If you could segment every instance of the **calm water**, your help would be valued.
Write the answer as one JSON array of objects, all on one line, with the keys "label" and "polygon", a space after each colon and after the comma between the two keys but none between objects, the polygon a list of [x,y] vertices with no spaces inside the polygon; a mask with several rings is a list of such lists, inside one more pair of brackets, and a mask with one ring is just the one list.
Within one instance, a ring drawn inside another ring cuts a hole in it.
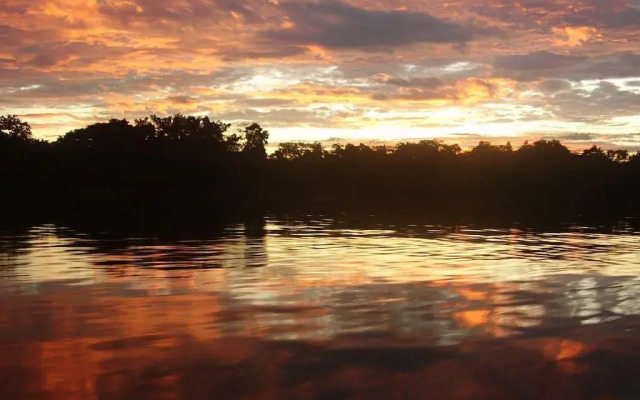
[{"label": "calm water", "polygon": [[53,224],[0,232],[0,399],[361,399],[639,399],[640,390],[640,235],[623,222],[612,227],[596,229],[568,225],[550,232],[532,231],[517,225],[507,230],[467,226],[391,225],[368,221],[366,229],[323,218],[284,221],[269,219],[174,235],[97,232],[88,233]]}]

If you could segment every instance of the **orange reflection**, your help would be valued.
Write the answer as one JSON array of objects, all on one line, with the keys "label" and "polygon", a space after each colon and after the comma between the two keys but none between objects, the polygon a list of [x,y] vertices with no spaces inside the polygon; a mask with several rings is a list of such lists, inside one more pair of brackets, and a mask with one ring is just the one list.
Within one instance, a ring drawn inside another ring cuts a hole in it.
[{"label": "orange reflection", "polygon": [[456,319],[457,319],[461,322],[462,326],[471,328],[479,326],[486,325],[489,321],[490,310],[470,310],[461,312],[455,314]]},{"label": "orange reflection", "polygon": [[459,290],[458,288],[458,293],[464,297],[465,299],[475,301],[483,301],[487,300],[488,293],[486,292],[476,290],[468,288],[460,288]]},{"label": "orange reflection", "polygon": [[[633,353],[640,343],[638,317],[623,317],[596,326],[580,325],[570,308],[564,320],[556,314],[568,304],[565,288],[585,279],[564,274],[552,282],[520,282],[512,259],[496,261],[496,256],[514,255],[509,246],[518,245],[518,235],[492,236],[490,244],[461,229],[462,238],[445,240],[411,239],[353,232],[317,237],[303,237],[268,234],[257,239],[238,235],[221,240],[111,244],[93,248],[73,246],[72,239],[45,235],[51,228],[37,229],[33,247],[15,256],[18,266],[8,265],[4,276],[15,286],[0,287],[0,376],[4,398],[19,400],[30,398],[123,400],[224,398],[309,399],[350,394],[355,398],[517,399],[524,392],[546,399],[584,400],[586,386],[595,385],[604,398],[620,398],[632,389],[639,358]],[[596,298],[604,307],[608,291],[621,288],[628,282],[611,276],[603,278],[607,292]],[[574,256],[595,257],[587,246],[570,245]],[[83,282],[56,282],[79,271]],[[564,242],[577,239],[570,235],[560,238]],[[562,320],[562,329],[556,329],[557,320]],[[549,315],[554,321],[545,327]],[[554,241],[554,257],[559,245]]]},{"label": "orange reflection", "polygon": [[548,339],[544,347],[544,353],[549,358],[558,361],[566,360],[576,358],[584,354],[585,348],[584,344],[578,341],[563,339],[558,339],[554,338],[552,339]]},{"label": "orange reflection", "polygon": [[[214,296],[182,295],[160,296],[156,298],[120,296],[96,297],[92,290],[82,289],[72,295],[46,294],[34,299],[57,313],[50,330],[30,331],[28,326],[43,326],[42,313],[20,315],[3,313],[11,325],[24,331],[17,345],[0,344],[1,367],[22,371],[26,378],[7,387],[12,399],[30,398],[27,394],[46,394],[49,399],[89,399],[116,398],[126,400],[153,398],[192,399],[205,394],[226,399],[230,391],[245,398],[316,398],[327,390],[348,390],[369,399],[377,393],[389,399],[421,398],[427,395],[451,399],[511,399],[515,394],[509,387],[535,387],[548,399],[582,399],[581,385],[611,365],[575,360],[591,353],[592,348],[606,348],[563,337],[472,342],[464,346],[442,349],[414,345],[397,339],[368,343],[366,336],[355,342],[347,337],[336,337],[320,342],[266,340],[265,333],[286,327],[272,324],[280,310],[261,307],[244,307],[235,311],[242,313],[242,319],[227,313],[232,309]],[[470,327],[482,326],[490,322],[490,314],[486,309],[456,313],[455,318]],[[607,336],[595,327],[583,327],[567,333],[594,342],[606,342]],[[302,327],[313,316],[322,317],[318,310],[310,310],[287,318],[293,326]],[[237,330],[224,333],[215,328],[230,318],[236,318]],[[639,338],[615,334],[615,343],[626,342],[629,349]],[[3,302],[0,310],[30,300],[20,297]],[[568,383],[559,391],[550,383],[558,379]],[[499,380],[508,375],[513,385],[501,385]],[[557,361],[557,369],[549,369],[545,360]],[[615,392],[615,388],[604,386],[602,390]],[[457,352],[465,354],[462,362]],[[244,392],[252,386],[256,391]],[[619,364],[627,368],[633,365]]]}]

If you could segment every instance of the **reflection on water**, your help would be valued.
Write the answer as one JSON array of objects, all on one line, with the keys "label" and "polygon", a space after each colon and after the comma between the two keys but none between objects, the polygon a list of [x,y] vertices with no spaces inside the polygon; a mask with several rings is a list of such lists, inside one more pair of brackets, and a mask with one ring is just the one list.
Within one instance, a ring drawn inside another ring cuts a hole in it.
[{"label": "reflection on water", "polygon": [[0,399],[106,399],[319,398],[584,399],[628,399],[640,397],[640,235],[623,225],[605,231],[573,226],[558,232],[534,232],[523,229],[476,229],[462,227],[373,225],[361,230],[327,219],[302,222],[268,219],[263,222],[229,225],[214,233],[182,234],[166,239],[148,234],[84,233],[51,224],[0,234]]}]

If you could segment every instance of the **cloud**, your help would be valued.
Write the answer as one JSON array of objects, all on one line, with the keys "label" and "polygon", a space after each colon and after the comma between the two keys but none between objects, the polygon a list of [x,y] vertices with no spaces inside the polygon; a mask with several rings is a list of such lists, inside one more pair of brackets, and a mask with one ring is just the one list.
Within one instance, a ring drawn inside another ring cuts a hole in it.
[{"label": "cloud", "polygon": [[406,100],[420,102],[422,101],[431,102],[435,101],[444,104],[454,104],[477,103],[489,101],[497,98],[500,90],[494,83],[481,79],[475,78],[457,79],[446,81],[435,78],[409,78],[405,79],[389,77],[378,77],[378,81],[382,85],[370,97],[375,100]]},{"label": "cloud", "polygon": [[168,100],[175,104],[182,105],[188,105],[195,104],[197,100],[193,98],[185,95],[179,95],[177,96],[170,96],[166,99]]},{"label": "cloud", "polygon": [[26,14],[28,10],[28,5],[26,4],[6,4],[2,3],[4,4],[0,4],[0,12],[9,14],[22,15]]},{"label": "cloud", "polygon": [[432,77],[419,77],[405,78],[383,77],[381,82],[388,85],[403,87],[426,88],[430,89],[434,89],[443,86],[444,82],[440,79]]},{"label": "cloud", "polygon": [[579,47],[592,40],[602,40],[602,35],[596,28],[588,26],[580,26],[576,27],[569,26],[561,28],[557,27],[552,28],[551,32],[560,36],[561,37],[553,42],[557,46]]},{"label": "cloud", "polygon": [[368,49],[405,45],[415,43],[462,43],[471,40],[475,33],[473,29],[460,24],[435,17],[426,13],[400,10],[382,11],[359,8],[342,2],[326,0],[318,2],[284,2],[278,6],[293,25],[289,28],[265,31],[263,36],[279,42],[303,45],[318,45],[328,48],[348,49],[353,48]]},{"label": "cloud", "polygon": [[493,18],[518,29],[533,29],[541,31],[548,31],[556,27],[589,27],[605,29],[616,29],[633,27],[640,25],[640,3],[636,0],[476,0],[471,7],[473,12],[483,16]]},{"label": "cloud", "polygon": [[640,94],[625,90],[613,83],[602,80],[595,89],[576,88],[572,90],[559,92],[546,98],[546,102],[555,116],[563,120],[598,123],[609,123],[614,119],[626,116],[640,115]]},{"label": "cloud", "polygon": [[[166,70],[160,71],[155,74],[146,74],[140,75],[132,71],[127,74],[120,76],[101,75],[72,79],[73,75],[62,77],[47,75],[46,77],[19,79],[19,72],[13,71],[13,76],[9,74],[10,70],[5,73],[0,68],[0,76],[7,77],[7,82],[14,84],[6,89],[10,95],[0,102],[6,106],[12,103],[24,102],[29,103],[44,103],[51,102],[61,104],[86,102],[91,99],[102,102],[105,97],[116,96],[131,96],[140,99],[157,97],[157,92],[178,89],[180,93],[169,95],[178,100],[187,98],[199,87],[208,88],[213,85],[221,90],[245,79],[250,75],[251,69],[242,70],[233,68],[207,73],[197,73],[180,70]],[[0,88],[4,82],[0,78]],[[20,89],[30,86],[28,90]],[[235,97],[243,96],[236,93]]]},{"label": "cloud", "polygon": [[589,141],[593,139],[595,135],[588,133],[571,133],[563,135],[557,136],[557,139],[563,141]]},{"label": "cloud", "polygon": [[567,21],[578,24],[586,24],[608,28],[624,28],[636,26],[640,26],[640,2],[637,0],[622,0],[618,1],[606,0],[588,0],[587,3],[590,7],[584,9],[578,10],[574,13],[568,14]]},{"label": "cloud", "polygon": [[279,59],[306,54],[308,50],[304,47],[292,46],[281,48],[252,50],[229,47],[222,47],[218,49],[219,55],[220,53],[225,61],[255,60],[270,59]]},{"label": "cloud", "polygon": [[161,20],[190,23],[196,21],[208,21],[215,24],[222,16],[229,18],[241,17],[248,22],[258,22],[263,19],[258,9],[271,4],[267,2],[240,0],[184,0],[180,1],[170,0],[131,0],[127,1],[109,0],[98,0],[98,8],[99,12],[124,24],[129,24],[137,20]]},{"label": "cloud", "polygon": [[494,62],[494,67],[498,75],[513,78],[522,81],[531,81],[543,78],[557,78],[577,80],[637,77],[640,73],[640,55],[629,53],[621,53],[603,56],[567,55],[554,53],[546,51],[539,51],[530,53],[502,56],[498,56]]},{"label": "cloud", "polygon": [[337,127],[342,128],[346,127],[350,124],[347,118],[360,115],[350,112],[333,110],[327,107],[315,107],[311,109],[291,108],[278,108],[266,111],[248,110],[239,110],[221,114],[222,119],[235,122],[262,121],[270,127],[286,127],[292,124],[305,127]]},{"label": "cloud", "polygon": [[243,98],[235,101],[236,104],[240,106],[251,107],[256,107],[261,108],[266,107],[285,106],[289,106],[294,105],[295,101],[285,99],[271,98]]},{"label": "cloud", "polygon": [[[0,7],[0,105],[5,113],[32,115],[38,129],[46,125],[52,129],[45,134],[60,134],[82,122],[117,117],[133,118],[159,112],[208,113],[215,117],[265,120],[277,139],[280,129],[296,129],[301,126],[336,128],[345,126],[384,131],[385,127],[431,129],[431,134],[446,132],[489,132],[494,129],[511,136],[526,132],[599,132],[640,131],[640,71],[639,0],[626,0],[356,0],[2,0]],[[81,122],[70,119],[69,113],[81,115]]]},{"label": "cloud", "polygon": [[560,91],[571,90],[573,87],[570,81],[561,79],[546,79],[540,83],[538,87],[541,92],[546,93],[556,93]]},{"label": "cloud", "polygon": [[469,1],[469,7],[474,14],[489,18],[503,25],[508,26],[511,30],[542,31],[548,31],[554,26],[562,23],[567,14],[571,13],[573,9],[581,7],[581,0],[477,0],[475,1]]},{"label": "cloud", "polygon": [[[543,74],[547,71],[552,74],[559,70],[564,70],[585,61],[585,57],[556,54],[548,51],[539,51],[531,53],[503,56],[499,56],[494,63],[494,67],[502,72],[512,76],[526,76],[525,74],[532,72],[538,75]],[[532,79],[539,77],[532,74]]]}]

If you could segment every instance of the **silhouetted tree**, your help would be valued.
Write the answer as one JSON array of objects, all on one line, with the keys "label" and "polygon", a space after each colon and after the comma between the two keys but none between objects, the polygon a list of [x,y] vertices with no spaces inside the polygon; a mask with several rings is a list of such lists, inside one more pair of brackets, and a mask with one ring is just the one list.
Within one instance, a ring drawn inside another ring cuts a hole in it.
[{"label": "silhouetted tree", "polygon": [[210,143],[221,144],[224,140],[224,134],[231,125],[217,121],[213,121],[206,117],[185,116],[181,114],[174,115],[176,116],[160,117],[152,115],[149,122],[154,128],[154,135],[156,139],[174,141],[190,141],[202,143]]},{"label": "silhouetted tree", "polygon": [[304,143],[297,143],[289,142],[287,143],[280,143],[276,151],[272,154],[270,158],[280,160],[293,160],[301,158],[304,150]]},{"label": "silhouetted tree", "polygon": [[259,159],[263,159],[267,158],[266,147],[268,143],[269,133],[265,130],[257,123],[253,123],[245,128],[244,132],[245,136],[245,143],[242,151],[253,158]]},{"label": "silhouetted tree", "polygon": [[416,143],[406,142],[402,142],[397,145],[393,154],[401,159],[410,160],[417,160],[434,159],[440,156],[455,156],[461,152],[460,146],[456,144],[452,145],[448,145],[441,141],[435,140],[422,140]]},{"label": "silhouetted tree", "polygon": [[583,156],[588,157],[599,158],[601,159],[608,158],[606,153],[600,148],[595,145],[592,146],[592,147],[588,149],[583,151]]},{"label": "silhouetted tree", "polygon": [[228,152],[231,153],[237,153],[241,151],[243,146],[242,146],[241,142],[242,140],[242,136],[237,134],[230,134],[225,136],[225,146]]},{"label": "silhouetted tree", "polygon": [[617,162],[623,162],[628,161],[629,157],[629,154],[627,150],[608,150],[607,153],[607,157],[611,160]]},{"label": "silhouetted tree", "polygon": [[324,149],[321,143],[317,142],[313,142],[315,143],[308,144],[305,152],[303,156],[304,157],[312,159],[317,160],[321,159],[325,157],[327,152]]},{"label": "silhouetted tree", "polygon": [[396,147],[395,155],[401,158],[408,159],[423,159],[436,156],[441,151],[441,143],[435,140],[423,140],[417,143],[403,142],[399,143]]},{"label": "silhouetted tree", "polygon": [[285,143],[279,143],[277,150],[269,158],[280,160],[293,160],[301,158],[303,151],[302,145],[305,145],[302,143],[298,143],[289,142]]},{"label": "silhouetted tree", "polygon": [[114,150],[118,149],[127,150],[135,149],[141,147],[147,139],[146,135],[148,134],[141,125],[133,126],[125,119],[122,120],[112,119],[106,123],[98,123],[79,129],[70,132],[57,139],[56,144],[68,149],[81,150],[86,150],[90,149],[99,150]]},{"label": "silhouetted tree", "polygon": [[374,153],[375,153],[380,156],[385,156],[392,153],[394,149],[386,145],[379,145],[374,147],[373,148]]},{"label": "silhouetted tree", "polygon": [[30,140],[32,137],[31,127],[27,122],[23,122],[21,119],[14,115],[10,115],[6,116],[0,116],[0,136],[13,139],[24,140]]},{"label": "silhouetted tree", "polygon": [[311,143],[295,142],[289,142],[285,143],[280,143],[275,152],[270,157],[271,159],[282,160],[295,160],[299,159],[318,160],[326,157],[328,153],[324,149],[321,143],[317,142]]},{"label": "silhouetted tree", "polygon": [[527,141],[523,146],[518,149],[518,153],[525,155],[535,156],[539,157],[562,158],[571,154],[570,150],[559,142],[558,140],[546,140],[542,139],[530,144]]},{"label": "silhouetted tree", "polygon": [[494,146],[490,142],[486,141],[480,141],[479,144],[470,151],[470,156],[479,158],[500,157],[503,155],[511,155],[513,151],[510,142],[505,145]]},{"label": "silhouetted tree", "polygon": [[234,134],[228,134],[229,124],[203,117],[178,115],[166,117],[153,116],[131,122],[114,119],[69,132],[52,144],[31,139],[30,126],[15,116],[0,117],[0,186],[4,189],[39,189],[69,193],[98,190],[101,196],[121,191],[128,196],[135,193],[141,197],[153,190],[183,194],[185,187],[215,192],[218,199],[254,198],[258,195],[285,200],[306,196],[310,199],[347,198],[361,202],[382,199],[448,203],[452,201],[497,202],[516,205],[551,202],[569,204],[593,203],[614,205],[624,201],[640,203],[640,190],[632,183],[640,179],[640,154],[630,156],[626,150],[603,150],[595,146],[580,153],[573,153],[557,140],[541,140],[525,144],[515,152],[510,143],[495,146],[484,140],[469,151],[463,152],[459,145],[435,140],[423,140],[416,143],[403,142],[395,146],[355,144],[334,144],[329,152],[319,143],[281,143],[268,160],[266,149],[269,133],[256,123],[244,127]]}]

